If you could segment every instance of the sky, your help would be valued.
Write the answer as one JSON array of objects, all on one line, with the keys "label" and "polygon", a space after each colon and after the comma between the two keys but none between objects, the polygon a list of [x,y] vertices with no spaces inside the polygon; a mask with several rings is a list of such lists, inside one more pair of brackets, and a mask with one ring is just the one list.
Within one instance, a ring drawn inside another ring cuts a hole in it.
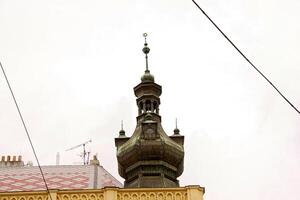
[{"label": "sky", "polygon": [[[0,0],[0,60],[4,67],[21,109],[41,165],[55,165],[56,153],[60,152],[60,164],[81,164],[81,147],[68,152],[64,150],[92,139],[87,148],[92,155],[97,154],[101,164],[114,176],[123,181],[118,174],[114,138],[118,136],[121,120],[124,120],[124,128],[128,137],[133,133],[136,123],[137,110],[133,87],[138,84],[145,69],[145,60],[142,51],[144,40],[142,36],[143,32],[148,32],[148,43],[151,50],[149,56],[149,67],[157,83],[161,85],[163,90],[160,109],[164,129],[170,136],[175,126],[175,118],[178,118],[178,127],[185,138],[185,169],[183,175],[179,178],[181,186],[197,184],[206,188],[205,199],[210,200],[288,199],[293,200],[300,199],[299,187],[300,181],[300,115],[288,105],[264,79],[243,59],[202,14],[190,0],[97,0],[53,0],[49,1],[41,0]],[[199,4],[221,28],[237,45],[282,92],[299,110],[300,104],[300,58],[299,54],[300,50],[300,2],[296,0],[281,1],[277,0],[197,0]],[[32,161],[36,164],[32,151],[3,75],[0,73],[0,155],[22,155],[25,162]]]}]

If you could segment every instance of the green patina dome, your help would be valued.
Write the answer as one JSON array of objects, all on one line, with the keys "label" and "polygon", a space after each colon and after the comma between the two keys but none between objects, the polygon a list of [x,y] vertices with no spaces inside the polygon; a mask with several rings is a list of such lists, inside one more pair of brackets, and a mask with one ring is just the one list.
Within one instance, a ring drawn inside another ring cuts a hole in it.
[{"label": "green patina dome", "polygon": [[154,82],[154,77],[151,73],[150,75],[150,71],[148,70],[146,70],[144,75],[141,77],[141,81],[144,82]]}]

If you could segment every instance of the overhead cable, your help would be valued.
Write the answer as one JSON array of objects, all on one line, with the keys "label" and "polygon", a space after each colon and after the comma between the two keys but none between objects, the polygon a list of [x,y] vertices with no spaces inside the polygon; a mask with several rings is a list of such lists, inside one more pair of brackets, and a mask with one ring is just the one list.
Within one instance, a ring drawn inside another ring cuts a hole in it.
[{"label": "overhead cable", "polygon": [[41,175],[45,185],[45,187],[49,195],[51,200],[52,200],[48,186],[46,182],[44,174],[41,167],[35,150],[28,130],[21,112],[19,107],[12,89],[6,74],[1,62],[0,61],[0,65],[4,76],[7,84],[9,88],[11,95],[13,99],[19,115],[23,125],[25,131],[30,144],[34,155],[38,165]]},{"label": "overhead cable", "polygon": [[285,101],[299,114],[300,114],[299,108],[298,110],[282,93],[265,75],[246,57],[244,53],[241,52],[241,51],[232,41],[218,26],[206,13],[194,0],[192,0],[193,2],[207,18],[215,27],[226,39],[240,54],[259,74],[272,86]]}]

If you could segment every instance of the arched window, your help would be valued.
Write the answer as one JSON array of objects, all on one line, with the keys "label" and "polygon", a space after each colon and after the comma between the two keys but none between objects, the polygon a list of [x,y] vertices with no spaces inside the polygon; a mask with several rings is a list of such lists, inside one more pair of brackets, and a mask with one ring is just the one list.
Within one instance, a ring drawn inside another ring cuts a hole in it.
[{"label": "arched window", "polygon": [[143,102],[140,102],[139,105],[139,114],[143,113]]},{"label": "arched window", "polygon": [[155,100],[153,103],[153,112],[157,113],[157,102]]},{"label": "arched window", "polygon": [[146,108],[145,107],[146,112],[149,111],[151,111],[151,101],[150,100],[146,100],[145,104]]}]

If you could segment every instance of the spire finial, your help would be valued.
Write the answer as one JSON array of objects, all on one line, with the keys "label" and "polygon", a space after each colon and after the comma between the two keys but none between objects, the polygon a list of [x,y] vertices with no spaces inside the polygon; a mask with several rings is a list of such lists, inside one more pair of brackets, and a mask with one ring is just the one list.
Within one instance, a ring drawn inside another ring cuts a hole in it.
[{"label": "spire finial", "polygon": [[180,130],[178,129],[177,122],[177,117],[175,120],[175,124],[174,135],[179,135],[180,134]]},{"label": "spire finial", "polygon": [[121,120],[121,130],[119,132],[119,137],[125,137],[125,131],[123,129],[123,120]]},{"label": "spire finial", "polygon": [[154,82],[154,76],[150,74],[150,71],[148,67],[148,54],[150,51],[150,47],[149,49],[148,44],[146,38],[148,35],[149,34],[145,33],[143,35],[145,39],[145,41],[144,46],[142,50],[145,55],[146,63],[146,69],[144,74],[141,78],[141,81],[144,82]]},{"label": "spire finial", "polygon": [[145,40],[145,43],[147,43],[146,39],[148,35],[147,33],[143,33],[143,36]]},{"label": "spire finial", "polygon": [[145,72],[149,73],[150,72],[148,68],[148,53],[150,52],[150,48],[148,46],[146,38],[147,38],[148,34],[146,33],[143,34],[143,35],[145,39],[144,48],[141,50],[144,52],[146,60],[146,68]]}]

